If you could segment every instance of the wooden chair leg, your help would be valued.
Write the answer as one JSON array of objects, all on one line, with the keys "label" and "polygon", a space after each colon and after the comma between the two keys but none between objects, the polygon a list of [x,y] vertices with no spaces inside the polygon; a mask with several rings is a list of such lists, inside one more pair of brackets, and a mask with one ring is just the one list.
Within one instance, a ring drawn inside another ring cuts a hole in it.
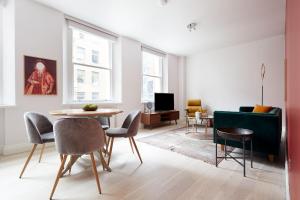
[{"label": "wooden chair leg", "polygon": [[90,153],[91,160],[92,164],[93,171],[95,176],[98,190],[101,195],[101,190],[100,183],[97,170],[94,157],[93,153]]},{"label": "wooden chair leg", "polygon": [[41,153],[40,151],[39,161],[38,161],[40,164],[42,157],[44,151],[45,145],[46,144],[42,144]]},{"label": "wooden chair leg", "polygon": [[58,183],[59,179],[61,176],[64,166],[65,162],[67,158],[67,155],[65,155],[64,154],[63,159],[61,163],[60,167],[57,173],[57,174],[52,190],[50,195],[50,199],[52,199],[54,193]]},{"label": "wooden chair leg", "polygon": [[108,166],[109,166],[111,158],[113,146],[114,138],[113,136],[111,139],[110,147],[109,154],[108,163],[107,161]]},{"label": "wooden chair leg", "polygon": [[142,165],[143,161],[142,160],[139,152],[137,146],[133,137],[131,137],[131,139],[134,145],[139,158]]},{"label": "wooden chair leg", "polygon": [[19,178],[21,178],[30,160],[37,146],[37,144],[34,144],[30,153],[28,157],[22,170],[19,176]]},{"label": "wooden chair leg", "polygon": [[134,151],[131,139],[130,137],[128,138],[130,143],[131,149],[134,155]]},{"label": "wooden chair leg", "polygon": [[100,158],[103,168],[103,170],[107,170],[107,171],[111,172],[111,170],[109,166],[107,164],[102,153],[103,153],[102,149],[99,150]]},{"label": "wooden chair leg", "polygon": [[109,137],[108,140],[107,144],[108,144],[105,152],[105,156],[107,156],[109,151],[111,139],[111,137]]}]

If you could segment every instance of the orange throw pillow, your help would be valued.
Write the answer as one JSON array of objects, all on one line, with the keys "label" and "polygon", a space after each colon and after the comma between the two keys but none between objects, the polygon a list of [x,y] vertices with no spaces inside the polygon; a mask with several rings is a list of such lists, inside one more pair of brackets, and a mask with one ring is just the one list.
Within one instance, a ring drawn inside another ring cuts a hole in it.
[{"label": "orange throw pillow", "polygon": [[272,110],[272,106],[268,106],[256,105],[253,110],[252,112],[261,113],[266,113]]}]

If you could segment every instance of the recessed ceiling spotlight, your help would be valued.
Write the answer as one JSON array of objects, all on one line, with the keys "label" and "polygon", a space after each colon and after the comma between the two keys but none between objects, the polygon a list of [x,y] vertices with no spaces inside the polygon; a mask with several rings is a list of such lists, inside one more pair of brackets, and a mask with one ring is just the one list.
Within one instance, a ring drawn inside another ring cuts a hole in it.
[{"label": "recessed ceiling spotlight", "polygon": [[159,5],[163,7],[164,6],[168,3],[168,0],[159,0]]},{"label": "recessed ceiling spotlight", "polygon": [[196,29],[197,23],[193,22],[194,23],[191,23],[187,25],[187,29],[191,32],[191,31],[195,31]]}]

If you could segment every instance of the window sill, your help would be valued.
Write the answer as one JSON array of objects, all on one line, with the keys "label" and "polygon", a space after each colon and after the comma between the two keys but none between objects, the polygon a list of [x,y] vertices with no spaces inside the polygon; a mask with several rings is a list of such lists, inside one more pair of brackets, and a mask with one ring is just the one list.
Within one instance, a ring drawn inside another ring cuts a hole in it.
[{"label": "window sill", "polygon": [[16,107],[16,105],[14,104],[0,104],[0,108],[9,108]]}]

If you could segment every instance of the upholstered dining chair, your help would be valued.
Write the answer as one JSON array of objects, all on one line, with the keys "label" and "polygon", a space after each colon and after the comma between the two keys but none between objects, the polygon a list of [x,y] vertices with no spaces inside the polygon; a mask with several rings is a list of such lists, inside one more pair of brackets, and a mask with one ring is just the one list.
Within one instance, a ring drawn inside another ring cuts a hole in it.
[{"label": "upholstered dining chair", "polygon": [[[99,116],[95,118],[100,123],[102,128],[104,130],[104,134],[106,131],[106,130],[110,128],[110,117],[104,116]],[[107,153],[108,147],[107,138],[106,140],[106,135],[105,133],[104,135],[104,142],[106,147],[105,156]]]},{"label": "upholstered dining chair", "polygon": [[121,137],[128,138],[131,146],[132,151],[134,152],[133,148],[133,144],[134,146],[139,158],[141,163],[143,163],[137,146],[133,137],[137,135],[140,121],[141,117],[141,112],[139,111],[134,111],[130,113],[129,114],[126,118],[121,128],[111,128],[106,131],[107,136],[109,137],[108,141],[109,145],[109,151],[108,166],[109,164],[111,159],[113,146],[114,140],[114,138],[118,137],[120,138]]},{"label": "upholstered dining chair", "polygon": [[78,156],[82,155],[89,154],[91,159],[92,167],[93,172],[96,179],[97,187],[100,194],[101,192],[100,183],[96,166],[93,152],[99,151],[102,160],[103,157],[101,149],[103,148],[104,144],[104,132],[98,121],[92,118],[64,118],[57,120],[54,124],[54,134],[55,138],[56,148],[59,154],[63,155],[63,159],[60,166],[51,192],[50,199],[52,199],[54,193],[58,183],[60,177],[61,177],[64,167],[64,165],[68,156]]},{"label": "upholstered dining chair", "polygon": [[41,114],[33,112],[27,112],[24,114],[24,118],[26,129],[26,131],[29,142],[33,144],[32,150],[28,156],[20,174],[19,178],[21,178],[27,166],[30,161],[33,154],[39,144],[42,145],[42,146],[39,158],[39,162],[40,162],[42,157],[46,142],[47,143],[54,142],[53,126],[52,124],[47,117]]}]

